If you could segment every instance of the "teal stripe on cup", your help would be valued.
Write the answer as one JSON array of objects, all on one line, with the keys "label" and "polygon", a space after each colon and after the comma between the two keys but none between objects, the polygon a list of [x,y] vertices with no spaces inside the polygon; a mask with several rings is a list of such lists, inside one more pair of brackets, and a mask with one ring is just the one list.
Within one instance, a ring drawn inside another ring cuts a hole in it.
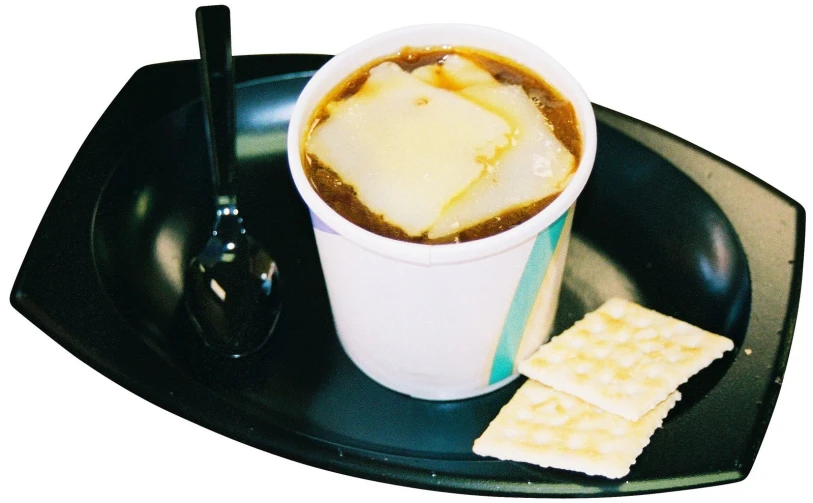
[{"label": "teal stripe on cup", "polygon": [[550,264],[569,212],[565,212],[561,217],[545,230],[538,234],[512,300],[500,337],[492,365],[489,384],[497,383],[513,374],[515,360],[526,324],[529,318],[540,287]]}]

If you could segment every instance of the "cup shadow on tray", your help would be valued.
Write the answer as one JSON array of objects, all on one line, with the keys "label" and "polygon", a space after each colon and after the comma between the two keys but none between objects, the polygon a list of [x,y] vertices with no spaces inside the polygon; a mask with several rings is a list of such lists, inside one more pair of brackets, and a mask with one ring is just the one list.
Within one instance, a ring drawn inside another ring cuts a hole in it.
[{"label": "cup shadow on tray", "polygon": [[[470,446],[523,380],[484,396],[455,402],[434,402],[412,399],[386,389],[367,378],[348,360],[337,341],[307,210],[295,190],[287,168],[285,138],[291,109],[308,76],[292,75],[243,83],[237,90],[237,149],[241,205],[250,233],[277,259],[284,282],[283,313],[266,351],[239,371],[238,381],[211,379],[186,360],[194,359],[179,316],[185,266],[211,232],[212,194],[204,140],[202,110],[198,101],[169,114],[139,139],[113,172],[98,202],[93,235],[96,268],[110,301],[158,355],[211,386],[227,389],[235,405],[333,444],[377,452],[451,459],[475,459]],[[555,331],[560,332],[611,296],[622,296],[729,337],[739,346],[749,321],[751,287],[744,251],[727,219],[711,198],[688,178],[657,155],[606,126],[599,125],[599,148],[592,178],[578,203]],[[733,351],[682,386],[683,398],[666,422],[679,415],[712,389],[734,359]]]}]

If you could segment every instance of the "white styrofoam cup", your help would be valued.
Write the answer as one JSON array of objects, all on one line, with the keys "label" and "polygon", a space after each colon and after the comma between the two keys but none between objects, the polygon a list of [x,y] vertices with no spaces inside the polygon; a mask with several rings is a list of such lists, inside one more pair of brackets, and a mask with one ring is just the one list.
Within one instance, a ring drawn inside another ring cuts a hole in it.
[{"label": "white styrofoam cup", "polygon": [[[292,113],[287,142],[289,162],[293,179],[310,212],[339,340],[351,360],[372,379],[393,390],[419,398],[434,400],[462,399],[483,394],[507,384],[517,377],[516,365],[550,337],[562,279],[574,205],[591,172],[596,150],[596,125],[591,103],[574,78],[541,49],[513,35],[480,26],[451,24],[409,26],[373,37],[335,56],[316,73],[303,90]],[[471,47],[504,56],[535,72],[572,102],[579,122],[583,151],[577,170],[565,190],[545,209],[522,224],[494,236],[464,243],[435,245],[416,244],[382,237],[347,221],[320,199],[304,173],[301,146],[309,120],[325,96],[354,72],[371,61],[396,53],[404,47]]]}]

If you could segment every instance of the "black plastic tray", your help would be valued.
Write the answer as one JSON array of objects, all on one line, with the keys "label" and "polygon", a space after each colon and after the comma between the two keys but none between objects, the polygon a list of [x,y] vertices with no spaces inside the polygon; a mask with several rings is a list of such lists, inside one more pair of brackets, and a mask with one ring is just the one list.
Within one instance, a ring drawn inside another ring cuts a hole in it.
[{"label": "black plastic tray", "polygon": [[125,86],[88,136],[56,193],[34,237],[10,296],[14,307],[69,351],[104,375],[162,408],[247,444],[315,466],[385,482],[450,491],[502,495],[602,495],[642,493],[731,482],[743,479],[751,468],[775,403],[788,355],[800,293],[804,211],[799,204],[725,161],[651,126],[598,106],[599,146],[594,174],[579,201],[557,323],[561,330],[612,295],[622,295],[736,340],[736,348],[681,387],[684,397],[625,478],[619,481],[479,457],[470,453],[470,445],[522,381],[478,399],[438,403],[412,399],[390,391],[367,379],[345,356],[336,339],[306,208],[298,197],[287,172],[284,137],[291,108],[306,79],[329,56],[279,55],[238,57],[238,154],[241,172],[241,206],[250,230],[278,258],[285,282],[285,312],[268,354],[239,373],[219,369],[215,377],[205,376],[185,359],[177,310],[185,263],[207,237],[211,208],[195,60],[143,67]]}]

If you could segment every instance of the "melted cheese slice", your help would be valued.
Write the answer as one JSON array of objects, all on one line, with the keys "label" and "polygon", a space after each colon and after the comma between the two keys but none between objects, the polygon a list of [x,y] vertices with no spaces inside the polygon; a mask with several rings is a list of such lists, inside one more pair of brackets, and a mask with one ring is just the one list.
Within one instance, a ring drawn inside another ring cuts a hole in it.
[{"label": "melted cheese slice", "polygon": [[502,117],[511,125],[513,132],[512,145],[483,176],[464,192],[449,203],[438,220],[429,231],[428,238],[438,238],[454,233],[498,215],[508,210],[521,207],[556,194],[562,190],[569,180],[575,164],[575,158],[550,130],[544,117],[520,86],[487,84],[470,86],[460,90],[459,94]]},{"label": "melted cheese slice", "polygon": [[386,62],[371,69],[369,78],[358,92],[346,99],[328,105],[329,117],[315,127],[306,143],[306,152],[334,170],[344,182],[354,187],[359,200],[375,213],[414,236],[421,235],[431,227],[447,204],[482,175],[486,165],[510,142],[511,127],[498,115],[451,91],[435,87],[402,70],[396,63]]}]

